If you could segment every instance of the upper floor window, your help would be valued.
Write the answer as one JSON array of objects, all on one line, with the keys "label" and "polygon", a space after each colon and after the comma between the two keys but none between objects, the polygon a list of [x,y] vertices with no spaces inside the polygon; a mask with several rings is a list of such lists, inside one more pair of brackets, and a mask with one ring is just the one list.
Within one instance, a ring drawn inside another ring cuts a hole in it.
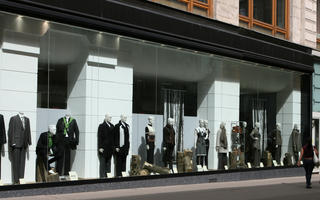
[{"label": "upper floor window", "polygon": [[239,9],[240,21],[240,25],[261,32],[274,35],[274,36],[286,39],[289,39],[289,0],[239,0],[240,7]]},{"label": "upper floor window", "polygon": [[205,16],[212,18],[213,16],[213,0],[151,0],[151,1],[159,3],[172,7],[190,12],[200,15]]}]

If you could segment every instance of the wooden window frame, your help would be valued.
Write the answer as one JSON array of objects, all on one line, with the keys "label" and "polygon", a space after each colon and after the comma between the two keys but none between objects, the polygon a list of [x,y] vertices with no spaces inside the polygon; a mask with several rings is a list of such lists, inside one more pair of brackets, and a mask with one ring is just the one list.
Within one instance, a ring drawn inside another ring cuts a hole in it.
[{"label": "wooden window frame", "polygon": [[252,29],[254,25],[259,26],[263,28],[268,29],[272,31],[272,35],[275,37],[276,33],[281,33],[285,35],[285,39],[289,40],[289,22],[290,0],[285,0],[285,24],[284,28],[277,26],[277,0],[272,0],[272,24],[266,23],[256,19],[254,19],[253,14],[253,1],[255,0],[248,0],[248,16],[239,15],[239,17],[240,21],[245,22],[248,24],[248,28]]},{"label": "wooden window frame", "polygon": [[[187,5],[187,11],[189,12],[193,12],[193,8],[195,7],[205,9],[207,13],[207,17],[213,18],[213,0],[207,0],[207,3],[202,2],[198,0],[175,0],[181,2],[188,4]],[[152,0],[153,2],[157,2],[159,0]]]}]

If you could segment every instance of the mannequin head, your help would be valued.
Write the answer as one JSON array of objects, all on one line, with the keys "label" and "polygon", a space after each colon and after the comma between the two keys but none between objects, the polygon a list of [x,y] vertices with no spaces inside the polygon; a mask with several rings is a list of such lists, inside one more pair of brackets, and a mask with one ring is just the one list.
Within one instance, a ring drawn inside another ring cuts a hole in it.
[{"label": "mannequin head", "polygon": [[20,111],[19,114],[20,116],[24,116],[24,112]]},{"label": "mannequin head", "polygon": [[122,114],[120,117],[120,119],[122,122],[126,122],[127,118],[128,117]]},{"label": "mannequin head", "polygon": [[225,122],[221,122],[220,125],[221,130],[223,128],[225,128]]},{"label": "mannequin head", "polygon": [[282,124],[278,123],[277,122],[276,127],[279,131],[281,129],[281,125]]},{"label": "mannequin head", "polygon": [[204,127],[208,129],[208,120],[204,120]]},{"label": "mannequin head", "polygon": [[154,117],[150,116],[148,118],[148,123],[152,125],[154,120]]},{"label": "mannequin head", "polygon": [[246,129],[247,125],[247,122],[243,122],[242,124],[244,128],[245,127]]},{"label": "mannequin head", "polygon": [[105,117],[105,122],[109,122],[110,123],[112,119],[112,117],[108,114],[106,114]]},{"label": "mannequin head", "polygon": [[66,118],[70,118],[71,117],[71,113],[68,109],[65,115]]},{"label": "mannequin head", "polygon": [[57,133],[56,132],[56,126],[54,125],[49,125],[48,127],[48,131],[53,134]]},{"label": "mannequin head", "polygon": [[256,128],[260,128],[260,123],[258,122],[256,122],[255,125]]},{"label": "mannequin head", "polygon": [[199,127],[202,127],[200,128],[204,127],[204,121],[205,120],[201,119],[199,121]]},{"label": "mannequin head", "polygon": [[298,124],[294,124],[294,129],[297,129],[298,131]]},{"label": "mannequin head", "polygon": [[168,124],[171,126],[173,126],[174,122],[174,119],[172,118],[168,118]]}]

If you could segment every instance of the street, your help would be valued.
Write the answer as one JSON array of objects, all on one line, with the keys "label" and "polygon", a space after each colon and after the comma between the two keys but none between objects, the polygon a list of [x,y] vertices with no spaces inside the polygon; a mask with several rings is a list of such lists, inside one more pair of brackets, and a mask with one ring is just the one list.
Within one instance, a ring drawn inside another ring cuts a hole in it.
[{"label": "street", "polygon": [[238,200],[273,200],[277,199],[286,200],[286,199],[295,200],[301,199],[316,200],[320,200],[320,192],[319,175],[313,175],[312,189],[305,189],[304,177],[298,177],[282,178],[258,180],[227,182],[185,185],[158,187],[154,187],[130,189],[114,190],[93,192],[53,195],[47,195],[13,198],[7,198],[7,200],[15,199],[32,200],[44,199],[49,200],[58,199],[69,200],[73,199],[82,200],[150,200],[200,200],[208,199],[225,200],[229,200],[233,199]]}]

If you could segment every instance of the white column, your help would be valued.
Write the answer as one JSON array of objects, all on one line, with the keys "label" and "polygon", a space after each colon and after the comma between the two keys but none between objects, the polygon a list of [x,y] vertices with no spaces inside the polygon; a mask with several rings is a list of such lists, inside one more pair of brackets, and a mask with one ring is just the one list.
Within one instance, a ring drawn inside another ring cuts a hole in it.
[{"label": "white column", "polygon": [[[25,169],[25,178],[26,182],[35,182],[35,165],[36,155],[35,151],[36,145],[36,119],[37,97],[37,84],[38,62],[38,56],[40,52],[39,45],[35,40],[30,40],[30,36],[20,35],[14,33],[15,37],[8,37],[8,35],[12,36],[13,33],[5,33],[4,38],[0,52],[0,113],[4,115],[6,130],[7,132],[10,118],[15,115],[20,111],[24,112],[25,114],[30,120],[32,144],[27,153]],[[1,154],[1,178],[4,183],[11,184],[12,180],[11,163],[9,159],[8,144],[4,144],[4,158]]]},{"label": "white column", "polygon": [[209,169],[217,169],[218,163],[218,158],[217,153],[215,149],[216,145],[216,134],[219,129],[221,122],[225,122],[228,140],[228,149],[231,150],[231,122],[235,121],[239,121],[240,86],[240,82],[233,82],[221,79],[219,80],[208,80],[198,83],[198,117],[201,119],[208,119],[209,123],[209,127],[211,131],[210,140],[210,144],[208,165]]},{"label": "white column", "polygon": [[290,138],[292,130],[293,130],[294,124],[298,124],[300,131],[301,115],[301,92],[299,88],[299,87],[294,88],[290,87],[292,88],[288,88],[284,91],[278,93],[277,96],[277,123],[281,123],[282,145],[282,160],[285,153],[290,152],[292,153],[292,144]]},{"label": "white column", "polygon": [[[71,76],[78,75],[74,85],[70,89],[70,95],[68,101],[68,108],[77,120],[79,125],[80,133],[80,138],[79,145],[77,149],[72,169],[76,171],[81,178],[99,178],[99,162],[97,152],[97,132],[99,124],[103,122],[106,113],[110,114],[113,118],[112,123],[117,124],[122,113],[128,117],[127,122],[130,126],[132,123],[132,103],[133,69],[117,65],[117,59],[100,56],[96,56],[90,54],[86,62],[83,66],[79,66],[71,67],[69,71],[70,80],[74,80]],[[127,171],[129,171],[131,152],[131,150],[127,158]],[[113,163],[112,165],[112,173],[113,171]]]}]

